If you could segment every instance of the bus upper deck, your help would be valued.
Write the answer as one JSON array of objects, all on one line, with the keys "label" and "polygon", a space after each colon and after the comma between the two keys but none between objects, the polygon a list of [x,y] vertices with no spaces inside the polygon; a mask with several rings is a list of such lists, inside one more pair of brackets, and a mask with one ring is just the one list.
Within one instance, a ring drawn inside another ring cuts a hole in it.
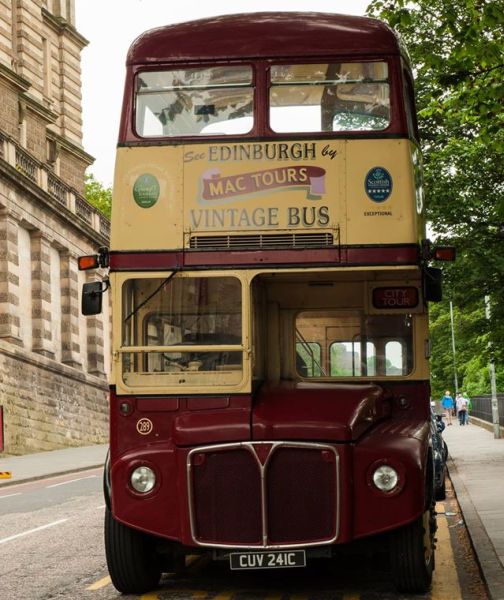
[{"label": "bus upper deck", "polygon": [[[423,195],[411,74],[406,55],[393,31],[373,19],[336,15],[259,13],[254,15],[235,15],[159,28],[139,37],[130,48],[114,186],[111,249],[112,269],[162,266],[192,268],[202,265],[243,264],[418,264],[418,244],[423,236]],[[139,256],[134,252],[163,251],[165,255]],[[282,35],[267,35],[281,27]]]}]

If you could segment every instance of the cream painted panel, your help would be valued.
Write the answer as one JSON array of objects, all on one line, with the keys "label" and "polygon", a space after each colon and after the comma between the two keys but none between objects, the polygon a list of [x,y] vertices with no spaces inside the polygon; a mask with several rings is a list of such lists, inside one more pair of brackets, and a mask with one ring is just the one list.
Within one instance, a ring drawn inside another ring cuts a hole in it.
[{"label": "cream painted panel", "polygon": [[[413,170],[410,144],[409,140],[385,139],[376,140],[355,140],[346,142],[347,169],[346,174],[347,206],[347,244],[377,244],[418,243],[419,227],[416,205]],[[391,191],[389,196],[382,201],[372,199],[366,190],[366,177],[377,168],[385,169],[391,177]]]},{"label": "cream painted panel", "polygon": [[119,148],[117,153],[112,206],[111,250],[140,250],[181,249],[183,245],[182,222],[183,198],[182,161],[183,151],[181,146],[152,146],[148,147]]}]

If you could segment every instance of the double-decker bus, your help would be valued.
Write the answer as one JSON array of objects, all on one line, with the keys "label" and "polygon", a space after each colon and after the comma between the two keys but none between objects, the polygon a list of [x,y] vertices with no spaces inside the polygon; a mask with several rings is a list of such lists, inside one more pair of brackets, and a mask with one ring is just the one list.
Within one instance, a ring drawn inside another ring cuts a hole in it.
[{"label": "double-decker bus", "polygon": [[[125,593],[149,591],[188,554],[204,553],[237,569],[301,567],[314,558],[331,556],[355,540],[380,539],[389,551],[395,585],[405,592],[423,592],[430,586],[434,564],[434,469],[430,427],[428,301],[441,299],[439,269],[428,266],[431,259],[449,255],[425,241],[421,166],[411,70],[406,53],[394,32],[376,19],[317,13],[258,13],[217,17],[153,29],[138,37],[129,49],[114,182],[110,247],[95,257],[83,257],[81,267],[108,266],[113,308],[113,355],[110,394],[110,451],[105,471],[107,565],[115,588]],[[102,284],[90,283],[84,289],[83,312],[100,311]]]}]

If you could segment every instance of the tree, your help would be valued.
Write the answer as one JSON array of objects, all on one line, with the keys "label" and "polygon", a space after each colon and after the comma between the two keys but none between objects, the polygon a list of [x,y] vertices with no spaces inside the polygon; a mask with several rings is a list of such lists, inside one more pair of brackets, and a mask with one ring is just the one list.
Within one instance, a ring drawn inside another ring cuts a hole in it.
[{"label": "tree", "polygon": [[[424,157],[427,216],[439,243],[457,246],[457,262],[445,267],[445,294],[455,305],[457,337],[461,351],[458,358],[460,382],[475,382],[472,391],[485,380],[482,374],[488,363],[490,341],[501,377],[504,370],[504,263],[504,114],[502,103],[504,96],[504,7],[502,1],[488,0],[373,0],[368,9],[369,14],[385,20],[399,32],[409,50],[416,79],[417,104]],[[449,322],[448,302],[431,309],[433,349],[433,385],[439,380],[439,391],[453,380],[452,358],[446,338]],[[487,293],[492,297],[491,323],[484,318],[484,297]]]},{"label": "tree", "polygon": [[91,174],[87,174],[85,178],[85,185],[84,189],[86,200],[101,212],[108,218],[110,219],[111,214],[112,188],[104,188],[102,184]]}]

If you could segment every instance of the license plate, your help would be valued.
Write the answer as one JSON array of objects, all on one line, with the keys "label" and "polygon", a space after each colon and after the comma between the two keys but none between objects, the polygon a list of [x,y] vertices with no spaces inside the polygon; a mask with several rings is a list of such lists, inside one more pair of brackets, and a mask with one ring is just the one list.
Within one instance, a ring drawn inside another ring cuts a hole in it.
[{"label": "license plate", "polygon": [[230,554],[230,569],[235,570],[265,569],[278,568],[306,567],[306,556],[304,550],[293,550],[290,551],[254,552],[234,553]]}]

